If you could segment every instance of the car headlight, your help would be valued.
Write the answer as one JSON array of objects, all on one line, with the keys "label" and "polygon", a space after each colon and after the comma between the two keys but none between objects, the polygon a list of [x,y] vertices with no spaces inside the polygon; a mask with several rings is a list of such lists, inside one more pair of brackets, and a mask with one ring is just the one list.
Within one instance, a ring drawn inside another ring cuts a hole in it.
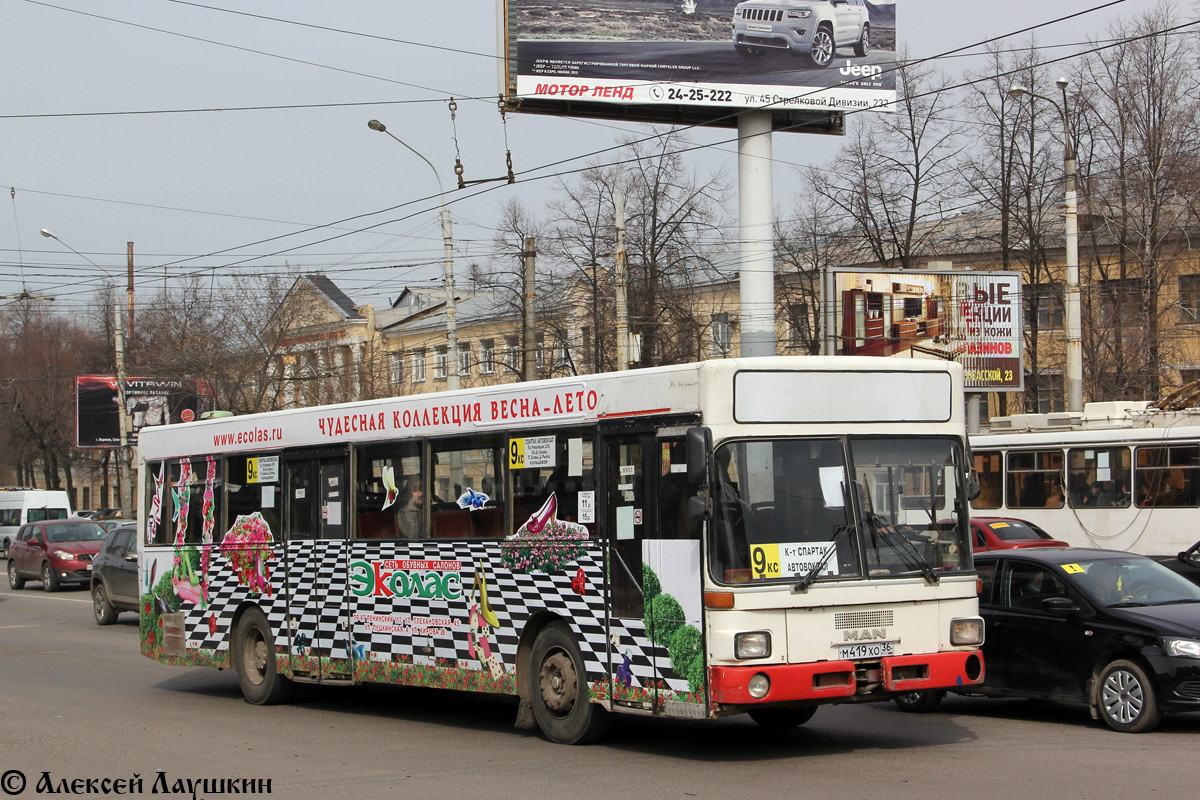
[{"label": "car headlight", "polygon": [[811,9],[805,8],[799,9],[790,9],[787,13],[787,18],[792,19],[806,19],[812,14]]},{"label": "car headlight", "polygon": [[735,657],[740,660],[765,658],[771,656],[771,637],[768,631],[757,631],[755,632],[742,632],[735,635]]},{"label": "car headlight", "polygon": [[950,643],[955,646],[968,645],[981,645],[984,640],[984,624],[982,618],[964,618],[952,620],[950,632]]},{"label": "car headlight", "polygon": [[60,550],[56,550],[51,554],[56,558],[62,560],[74,560],[77,558],[76,554],[69,552]]},{"label": "car headlight", "polygon": [[1163,648],[1169,656],[1174,656],[1194,658],[1200,658],[1200,641],[1194,639],[1174,638],[1167,638],[1163,640]]}]

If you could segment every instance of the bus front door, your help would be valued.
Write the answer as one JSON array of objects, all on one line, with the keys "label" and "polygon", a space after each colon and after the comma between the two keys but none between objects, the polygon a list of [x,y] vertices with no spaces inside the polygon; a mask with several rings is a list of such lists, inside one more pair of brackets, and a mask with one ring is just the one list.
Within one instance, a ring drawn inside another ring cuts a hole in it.
[{"label": "bus front door", "polygon": [[[686,482],[684,441],[665,430],[657,432],[605,436],[606,481],[604,517],[609,548],[610,613],[614,621],[610,638],[614,699],[637,705],[648,702],[671,713],[677,710],[673,700],[688,694],[689,674],[697,671],[691,661],[678,654],[702,656],[699,633],[699,539],[690,534],[695,527],[685,519],[686,496],[691,492]],[[672,645],[683,628],[695,629],[683,632],[683,649]],[[681,663],[672,664],[672,650]],[[702,661],[698,671],[702,687]],[[659,699],[660,690],[668,695]]]},{"label": "bus front door", "polygon": [[287,541],[288,563],[288,614],[293,674],[296,678],[327,682],[349,681],[353,678],[353,644],[350,640],[348,589],[348,561],[347,523],[349,511],[348,459],[345,454],[321,454],[285,460],[284,534]]}]

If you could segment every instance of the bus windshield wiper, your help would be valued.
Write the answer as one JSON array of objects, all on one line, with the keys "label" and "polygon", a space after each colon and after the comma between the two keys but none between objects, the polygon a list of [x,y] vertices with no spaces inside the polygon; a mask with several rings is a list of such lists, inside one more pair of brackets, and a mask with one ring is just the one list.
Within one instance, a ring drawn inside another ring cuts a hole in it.
[{"label": "bus windshield wiper", "polygon": [[886,526],[880,524],[877,518],[873,517],[869,523],[875,531],[894,543],[899,542],[902,546],[895,546],[898,551],[912,556],[915,561],[911,561],[930,584],[938,584],[939,577],[932,567],[916,547],[904,536],[895,531],[890,525]]},{"label": "bus windshield wiper", "polygon": [[815,580],[827,564],[832,556],[836,552],[839,541],[852,527],[844,524],[836,527],[834,535],[830,542],[830,547],[818,561],[793,587],[793,592],[797,593],[804,592]]}]

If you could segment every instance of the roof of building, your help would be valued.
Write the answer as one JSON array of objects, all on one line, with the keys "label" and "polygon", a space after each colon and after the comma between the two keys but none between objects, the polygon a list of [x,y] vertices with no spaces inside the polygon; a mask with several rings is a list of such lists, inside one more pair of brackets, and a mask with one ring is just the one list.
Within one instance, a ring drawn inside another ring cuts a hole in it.
[{"label": "roof of building", "polygon": [[364,318],[357,310],[352,300],[325,275],[318,273],[312,273],[302,276],[310,285],[326,298],[332,307],[341,312],[346,319],[360,319]]}]

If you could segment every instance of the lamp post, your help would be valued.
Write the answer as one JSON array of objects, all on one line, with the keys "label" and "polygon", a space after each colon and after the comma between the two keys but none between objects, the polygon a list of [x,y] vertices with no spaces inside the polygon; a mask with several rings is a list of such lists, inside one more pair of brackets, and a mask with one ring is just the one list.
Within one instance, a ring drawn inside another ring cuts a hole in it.
[{"label": "lamp post", "polygon": [[1018,99],[1025,94],[1051,103],[1059,112],[1063,121],[1065,141],[1064,160],[1065,182],[1065,245],[1066,279],[1065,311],[1067,335],[1067,410],[1071,412],[1083,412],[1082,374],[1081,307],[1079,276],[1076,185],[1075,187],[1076,156],[1067,108],[1067,89],[1069,82],[1065,77],[1061,77],[1055,82],[1062,93],[1062,104],[1051,98],[1033,92],[1023,85],[1013,84],[1008,91],[1011,97]]},{"label": "lamp post", "polygon": [[443,186],[436,168],[427,158],[389,131],[382,122],[373,119],[368,121],[368,127],[372,130],[385,133],[424,161],[433,171],[438,184],[441,209],[441,224],[444,243],[444,277],[446,297],[446,312],[449,362],[447,370],[447,389],[452,390],[460,389],[456,319],[456,305],[454,291],[451,218],[445,202]]},{"label": "lamp post", "polygon": [[[124,316],[121,303],[117,301],[114,305],[115,327],[115,357],[117,377],[117,396],[120,446],[118,461],[121,488],[128,492],[129,504],[125,505],[124,498],[118,496],[118,506],[129,509],[131,513],[136,513],[135,495],[130,480],[130,454],[129,441],[131,433],[126,401],[124,350]],[[50,231],[43,228],[40,232],[42,236],[53,239],[103,272],[108,273],[105,269]]]}]

